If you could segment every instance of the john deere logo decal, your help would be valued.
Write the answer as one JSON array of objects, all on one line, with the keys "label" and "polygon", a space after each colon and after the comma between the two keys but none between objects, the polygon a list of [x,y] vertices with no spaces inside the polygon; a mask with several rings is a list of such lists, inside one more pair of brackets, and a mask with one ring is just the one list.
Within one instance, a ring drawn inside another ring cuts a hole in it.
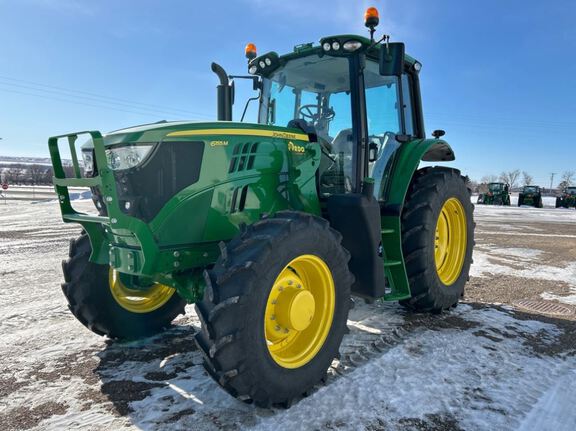
[{"label": "john deere logo decal", "polygon": [[297,145],[296,146],[293,142],[289,141],[288,144],[288,150],[291,152],[300,153],[304,153],[305,151],[305,147]]}]

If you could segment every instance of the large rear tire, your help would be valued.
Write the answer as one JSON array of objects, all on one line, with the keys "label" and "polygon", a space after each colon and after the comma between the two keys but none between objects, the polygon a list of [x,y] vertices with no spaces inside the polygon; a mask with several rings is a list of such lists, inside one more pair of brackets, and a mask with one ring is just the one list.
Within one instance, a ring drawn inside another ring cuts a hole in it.
[{"label": "large rear tire", "polygon": [[341,235],[330,227],[327,221],[304,213],[283,211],[254,223],[226,245],[222,244],[222,254],[212,270],[205,273],[207,284],[204,299],[195,306],[203,328],[196,336],[197,344],[204,353],[206,369],[224,389],[237,398],[266,407],[274,404],[287,405],[307,392],[326,376],[327,370],[337,355],[345,331],[350,302],[350,287],[354,279],[348,269],[349,253],[340,245]]},{"label": "large rear tire", "polygon": [[468,280],[474,242],[473,206],[470,200],[470,191],[459,171],[452,169],[435,167],[422,169],[416,172],[409,189],[402,214],[402,235],[403,251],[412,297],[401,302],[405,307],[417,311],[440,312],[455,306],[463,295],[465,285]]},{"label": "large rear tire", "polygon": [[69,308],[73,314],[82,324],[95,333],[117,339],[135,339],[152,335],[168,327],[174,318],[184,313],[185,301],[171,288],[157,284],[144,291],[128,289],[124,286],[116,272],[110,269],[110,265],[101,265],[90,262],[91,246],[88,237],[84,232],[79,238],[71,241],[68,260],[62,263],[65,281],[62,285],[62,290],[68,301]]}]

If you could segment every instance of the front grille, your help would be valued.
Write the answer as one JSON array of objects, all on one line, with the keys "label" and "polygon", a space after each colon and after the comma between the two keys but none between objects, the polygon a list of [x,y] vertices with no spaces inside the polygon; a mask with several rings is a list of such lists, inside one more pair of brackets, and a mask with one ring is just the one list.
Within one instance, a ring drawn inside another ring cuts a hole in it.
[{"label": "front grille", "polygon": [[200,141],[164,142],[157,145],[152,154],[140,165],[133,168],[114,172],[120,208],[127,214],[148,222],[152,220],[172,197],[185,188],[197,182],[199,178],[204,148],[204,143]]}]

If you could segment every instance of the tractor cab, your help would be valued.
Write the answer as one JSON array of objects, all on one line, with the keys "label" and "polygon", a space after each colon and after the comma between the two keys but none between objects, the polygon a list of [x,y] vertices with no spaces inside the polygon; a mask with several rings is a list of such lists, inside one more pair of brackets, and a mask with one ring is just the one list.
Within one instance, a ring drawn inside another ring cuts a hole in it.
[{"label": "tractor cab", "polygon": [[[250,61],[249,72],[262,76],[262,93],[259,110],[259,123],[271,126],[296,127],[313,136],[320,144],[322,155],[319,171],[319,188],[322,198],[336,193],[359,192],[362,178],[372,175],[373,169],[384,171],[387,153],[383,150],[387,145],[398,146],[397,137],[423,137],[423,125],[419,99],[418,76],[420,64],[409,58],[405,63],[397,67],[398,75],[381,70],[379,59],[381,47],[368,39],[356,36],[335,36],[322,39],[319,46],[308,44],[295,47],[294,52],[280,57],[273,53],[265,54]],[[395,44],[391,50],[403,50],[403,44]],[[377,197],[381,197],[379,183],[376,188]]]},{"label": "tractor cab", "polygon": [[[249,73],[261,77],[262,93],[260,99],[258,123],[270,126],[299,128],[319,143],[322,153],[318,175],[320,198],[337,193],[360,192],[364,177],[382,178],[393,149],[408,140],[424,137],[424,133],[418,76],[421,64],[404,54],[404,45],[399,43],[383,45],[363,37],[342,35],[322,38],[319,45],[307,44],[295,46],[293,53],[280,56],[273,52],[254,58],[249,62]],[[378,180],[374,193],[376,198],[383,199],[384,184]]]},{"label": "tractor cab", "polygon": [[497,193],[501,193],[505,191],[508,191],[508,185],[504,183],[489,183],[488,188],[489,192],[493,194]]},{"label": "tractor cab", "polygon": [[539,194],[540,192],[540,187],[538,186],[533,186],[527,185],[523,187],[522,193],[525,194],[529,195],[532,194]]},{"label": "tractor cab", "polygon": [[568,196],[576,196],[576,187],[567,187],[565,190],[565,194]]}]

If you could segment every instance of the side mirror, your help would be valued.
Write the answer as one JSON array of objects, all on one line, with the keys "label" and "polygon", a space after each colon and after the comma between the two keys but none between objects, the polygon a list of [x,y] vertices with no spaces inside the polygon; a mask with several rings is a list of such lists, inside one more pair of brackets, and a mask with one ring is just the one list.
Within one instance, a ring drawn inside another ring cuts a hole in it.
[{"label": "side mirror", "polygon": [[384,44],[380,46],[380,56],[379,61],[380,71],[380,75],[387,76],[401,76],[403,71],[405,50],[405,45],[402,43],[390,43],[388,44]]},{"label": "side mirror", "polygon": [[446,134],[444,130],[435,130],[432,132],[432,136],[436,139],[439,139]]},{"label": "side mirror", "polygon": [[370,142],[369,147],[369,154],[368,156],[369,162],[374,162],[377,160],[378,156],[378,146],[376,143],[372,142]]}]

